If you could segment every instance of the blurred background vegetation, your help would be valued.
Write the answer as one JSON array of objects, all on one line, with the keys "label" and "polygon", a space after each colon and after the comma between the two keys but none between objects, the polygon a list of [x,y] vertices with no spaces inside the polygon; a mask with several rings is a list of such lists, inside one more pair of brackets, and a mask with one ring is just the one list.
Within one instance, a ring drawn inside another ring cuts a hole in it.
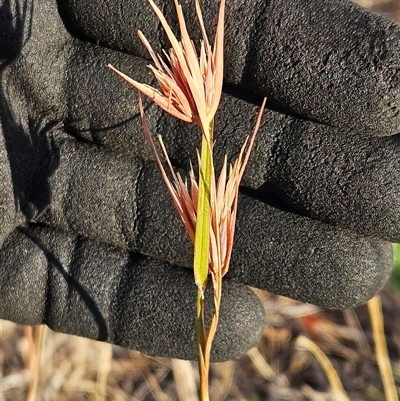
[{"label": "blurred background vegetation", "polygon": [[393,244],[394,267],[391,279],[391,282],[399,292],[400,290],[400,244]]}]

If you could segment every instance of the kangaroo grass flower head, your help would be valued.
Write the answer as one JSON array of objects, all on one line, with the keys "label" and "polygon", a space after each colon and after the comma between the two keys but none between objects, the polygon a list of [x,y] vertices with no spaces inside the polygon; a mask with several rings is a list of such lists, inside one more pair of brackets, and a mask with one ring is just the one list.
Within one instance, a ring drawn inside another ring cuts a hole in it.
[{"label": "kangaroo grass flower head", "polygon": [[[109,66],[129,83],[151,99],[167,112],[181,120],[198,124],[202,130],[201,152],[198,156],[199,172],[197,182],[192,168],[190,172],[190,190],[188,185],[174,169],[160,135],[159,141],[172,177],[171,181],[159,157],[145,118],[141,97],[139,96],[139,108],[144,131],[174,204],[194,245],[194,259],[193,263],[194,277],[198,293],[197,300],[196,325],[200,378],[200,400],[209,401],[208,390],[208,380],[211,346],[217,328],[222,292],[222,277],[228,270],[232,250],[238,201],[239,187],[260,123],[266,100],[264,99],[251,140],[246,140],[237,159],[232,166],[228,169],[226,156],[218,180],[216,180],[213,157],[214,140],[213,135],[215,114],[219,104],[222,91],[223,73],[223,45],[225,0],[221,0],[214,46],[210,46],[204,26],[199,0],[194,0],[202,37],[198,54],[188,34],[181,7],[177,0],[174,0],[180,29],[181,41],[176,38],[162,13],[152,0],[148,0],[162,25],[172,46],[169,52],[164,52],[165,60],[155,53],[142,32],[137,33],[153,59],[154,65],[150,67],[161,89],[137,82],[113,67]],[[214,299],[214,313],[207,333],[204,318],[204,294],[209,274],[212,278]]]},{"label": "kangaroo grass flower head", "polygon": [[177,39],[161,11],[152,0],[148,0],[162,25],[172,46],[168,53],[163,51],[169,66],[160,55],[156,54],[142,32],[138,31],[139,36],[154,62],[154,66],[149,66],[158,82],[160,89],[135,81],[109,64],[113,70],[129,83],[151,99],[168,113],[184,121],[193,122],[205,127],[212,121],[219,104],[222,90],[223,76],[223,49],[225,0],[221,0],[215,39],[213,49],[210,44],[205,30],[203,18],[199,3],[199,0],[195,0],[196,10],[202,36],[199,53],[198,54],[194,45],[188,34],[181,6],[178,1],[174,0],[179,23],[181,40]]},{"label": "kangaroo grass flower head", "polygon": [[[266,102],[264,98],[253,133],[250,140],[246,139],[236,160],[228,171],[227,158],[225,157],[220,175],[216,183],[214,174],[211,175],[210,196],[211,217],[209,259],[210,271],[214,279],[217,276],[223,277],[228,271],[233,244],[240,182],[249,158],[261,121],[262,115]],[[139,98],[139,105],[143,128],[147,139],[150,145],[172,200],[184,224],[188,234],[193,243],[195,242],[199,188],[192,167],[190,171],[190,190],[186,181],[182,179],[179,173],[175,172],[161,137],[157,136],[172,178],[172,182],[169,178],[159,157],[146,121],[141,98]]]},{"label": "kangaroo grass flower head", "polygon": [[[197,183],[193,169],[190,173],[190,191],[187,182],[174,170],[161,137],[159,141],[172,177],[170,181],[157,152],[147,125],[140,96],[139,107],[143,128],[174,204],[185,225],[187,231],[195,246],[195,283],[204,291],[208,274],[215,276],[222,277],[228,270],[234,234],[239,186],[260,123],[261,115],[265,105],[264,101],[254,132],[249,143],[245,142],[238,158],[228,172],[226,157],[219,179],[216,183],[212,151],[214,142],[213,133],[214,117],[221,98],[223,79],[224,14],[226,0],[221,0],[219,10],[214,46],[210,45],[205,29],[199,0],[194,0],[202,38],[198,53],[188,33],[182,10],[178,0],[174,0],[179,24],[181,41],[176,38],[164,16],[153,0],[148,0],[164,29],[171,45],[169,52],[164,52],[165,60],[155,52],[142,32],[138,30],[138,35],[152,58],[155,65],[148,65],[159,84],[160,89],[138,82],[110,65],[111,69],[170,114],[186,122],[194,122],[200,126],[203,134],[201,153],[199,157],[199,178]],[[196,259],[203,254],[201,261]]]}]

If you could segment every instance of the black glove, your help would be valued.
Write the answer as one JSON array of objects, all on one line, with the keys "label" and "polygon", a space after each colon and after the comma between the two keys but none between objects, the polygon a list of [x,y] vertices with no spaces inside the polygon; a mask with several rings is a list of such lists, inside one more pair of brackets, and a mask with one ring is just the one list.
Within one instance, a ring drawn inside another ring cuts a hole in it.
[{"label": "black glove", "polygon": [[[155,355],[188,358],[195,358],[194,322],[195,288],[191,271],[193,247],[172,204],[143,135],[139,117],[136,92],[106,67],[109,62],[138,81],[151,83],[146,52],[135,33],[140,28],[156,48],[169,47],[149,6],[141,0],[92,1],[60,0],[3,1],[0,8],[1,116],[1,188],[0,317],[24,324],[46,324],[55,330],[111,342]],[[399,137],[394,135],[400,131],[400,28],[345,1],[226,1],[226,86],[216,123],[216,154],[220,161],[225,153],[234,159],[246,135],[252,132],[261,97],[268,96],[270,109],[266,112],[244,180],[240,200],[235,244],[229,277],[225,281],[220,323],[214,347],[214,360],[233,358],[248,350],[259,338],[264,324],[263,309],[247,284],[328,308],[343,308],[361,304],[381,289],[391,271],[391,244],[400,239],[399,198]],[[147,101],[146,115],[153,134],[162,134],[174,165],[185,174],[200,142],[197,127],[178,121]],[[202,1],[209,32],[213,31],[218,2]],[[173,2],[165,0],[162,5],[169,21],[176,26]],[[196,21],[191,0],[183,1],[187,21]]]}]

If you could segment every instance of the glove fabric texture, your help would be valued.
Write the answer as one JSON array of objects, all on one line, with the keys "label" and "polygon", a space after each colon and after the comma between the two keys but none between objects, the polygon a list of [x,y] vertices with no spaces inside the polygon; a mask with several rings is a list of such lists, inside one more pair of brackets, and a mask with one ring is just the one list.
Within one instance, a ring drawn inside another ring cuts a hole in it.
[{"label": "glove fabric texture", "polygon": [[[140,82],[152,84],[146,51],[135,32],[140,28],[158,53],[169,45],[150,7],[141,0],[1,0],[0,9],[0,318],[27,325],[44,324],[57,331],[109,342],[157,356],[195,359],[195,288],[192,271],[193,248],[170,199],[142,131],[136,92],[106,67],[108,62]],[[216,119],[215,148],[218,172],[225,153],[234,161],[246,136],[252,133],[262,97],[268,97],[268,105],[241,187],[236,235],[230,270],[224,282],[220,322],[213,348],[214,362],[238,357],[258,342],[265,324],[263,306],[248,285],[326,308],[348,308],[364,303],[383,287],[392,269],[391,242],[400,242],[400,27],[345,0],[227,0],[226,13],[224,93]],[[190,160],[194,163],[201,136],[196,126],[173,119],[149,101],[144,104],[151,133],[162,135],[174,166],[186,177]],[[214,32],[219,2],[202,0],[207,32]],[[172,0],[157,1],[176,33],[177,23]],[[187,22],[196,20],[193,0],[181,0]],[[187,25],[193,38],[200,38],[196,23]],[[208,312],[212,307],[212,294],[208,291]]]}]

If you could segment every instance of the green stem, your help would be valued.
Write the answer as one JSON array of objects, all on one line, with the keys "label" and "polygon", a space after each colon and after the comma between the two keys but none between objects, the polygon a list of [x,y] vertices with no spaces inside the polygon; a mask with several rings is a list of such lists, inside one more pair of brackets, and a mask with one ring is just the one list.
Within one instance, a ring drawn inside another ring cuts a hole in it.
[{"label": "green stem", "polygon": [[194,249],[194,270],[195,282],[198,288],[197,295],[196,329],[200,383],[200,401],[209,401],[208,385],[209,369],[209,353],[206,352],[207,348],[207,338],[204,321],[204,292],[206,288],[208,276],[211,217],[210,195],[211,181],[213,172],[212,153],[213,129],[213,122],[202,128],[202,140],[200,160],[199,187],[198,195],[197,216]]}]

